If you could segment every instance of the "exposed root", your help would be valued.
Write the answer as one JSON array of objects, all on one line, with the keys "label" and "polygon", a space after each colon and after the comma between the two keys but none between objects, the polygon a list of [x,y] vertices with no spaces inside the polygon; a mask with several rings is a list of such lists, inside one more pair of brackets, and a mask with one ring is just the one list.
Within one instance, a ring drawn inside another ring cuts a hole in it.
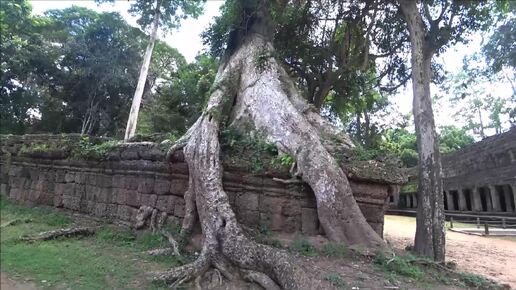
[{"label": "exposed root", "polygon": [[152,207],[143,205],[139,209],[136,216],[136,220],[135,225],[134,224],[135,229],[140,229],[144,227],[148,218],[150,217],[153,211],[153,209]]},{"label": "exposed root", "polygon": [[16,219],[9,221],[1,225],[0,228],[2,228],[12,226],[23,223],[28,223],[32,222],[32,219]]},{"label": "exposed root", "polygon": [[20,238],[20,240],[29,242],[34,241],[41,241],[54,239],[60,237],[70,237],[87,236],[95,234],[97,228],[91,227],[73,227],[71,228],[66,228],[48,231],[42,232],[36,235],[32,236],[24,236]]},{"label": "exposed root", "polygon": [[165,236],[170,244],[174,254],[179,257],[180,255],[179,249],[179,245],[176,240],[175,240],[171,234],[163,230],[162,232],[161,232],[163,236]]},{"label": "exposed root", "polygon": [[247,270],[242,270],[244,279],[248,280],[248,281],[256,283],[263,287],[264,289],[269,290],[281,290],[281,288],[268,276],[263,273],[255,271]]},{"label": "exposed root", "polygon": [[153,273],[153,281],[162,281],[168,283],[172,283],[170,288],[174,288],[184,283],[194,279],[199,276],[203,274],[208,270],[210,265],[210,261],[205,253],[201,253],[201,255],[192,263],[188,264],[175,268],[162,272]]},{"label": "exposed root", "polygon": [[305,183],[302,180],[294,178],[288,179],[273,178],[274,181],[279,182],[285,184],[298,184]]},{"label": "exposed root", "polygon": [[136,221],[133,227],[138,230],[144,228],[149,220],[149,228],[155,233],[159,232],[165,223],[168,216],[166,212],[161,212],[155,208],[148,206],[144,205],[140,207],[136,216]]},{"label": "exposed root", "polygon": [[151,256],[166,256],[174,254],[174,249],[171,247],[167,247],[169,248],[159,248],[146,251],[146,255],[147,254]]}]

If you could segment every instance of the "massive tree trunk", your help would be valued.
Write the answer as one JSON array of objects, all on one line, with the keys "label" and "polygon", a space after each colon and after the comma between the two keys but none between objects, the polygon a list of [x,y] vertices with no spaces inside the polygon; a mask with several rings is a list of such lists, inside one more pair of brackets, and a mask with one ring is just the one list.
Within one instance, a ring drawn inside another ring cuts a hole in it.
[{"label": "massive tree trunk", "polygon": [[[182,233],[190,233],[197,219],[200,223],[203,236],[203,246],[199,258],[193,263],[157,275],[157,279],[179,283],[200,275],[212,267],[223,269],[222,273],[227,273],[228,268],[236,268],[245,271],[243,276],[262,284],[277,284],[284,289],[314,289],[318,288],[287,252],[257,243],[247,237],[236,219],[222,185],[223,168],[219,157],[220,153],[219,134],[221,125],[229,126],[238,130],[252,130],[264,136],[268,142],[275,144],[280,151],[291,154],[295,160],[297,175],[311,186],[315,194],[319,219],[323,229],[330,240],[373,249],[385,246],[384,241],[367,223],[354,198],[346,176],[340,167],[323,145],[322,138],[340,138],[345,144],[349,141],[328,125],[300,95],[292,81],[276,59],[272,57],[275,53],[268,36],[262,34],[263,29],[249,29],[239,47],[223,62],[219,68],[208,104],[202,115],[188,131],[169,151],[169,156],[177,149],[184,146],[185,159],[189,167],[189,188],[185,194],[186,214],[183,223]],[[260,19],[256,19],[254,23],[260,23]]]},{"label": "massive tree trunk", "polygon": [[157,33],[159,25],[160,13],[160,6],[161,0],[157,0],[153,24],[152,25],[150,37],[146,50],[141,68],[136,90],[132,100],[132,104],[129,115],[126,128],[124,140],[126,141],[130,138],[134,136],[136,130],[139,111],[143,94],[145,89],[145,85],[147,78],[149,68],[154,46],[157,38]]},{"label": "massive tree trunk", "polygon": [[432,258],[437,261],[444,261],[445,257],[444,205],[443,189],[441,175],[441,161],[436,133],[430,93],[431,67],[431,60],[434,53],[430,43],[426,39],[426,30],[421,16],[418,10],[416,1],[410,0],[399,0],[400,8],[409,30],[411,45],[412,81],[413,89],[413,109],[419,158],[419,178],[418,191],[417,226],[415,240],[415,250],[418,254]]}]

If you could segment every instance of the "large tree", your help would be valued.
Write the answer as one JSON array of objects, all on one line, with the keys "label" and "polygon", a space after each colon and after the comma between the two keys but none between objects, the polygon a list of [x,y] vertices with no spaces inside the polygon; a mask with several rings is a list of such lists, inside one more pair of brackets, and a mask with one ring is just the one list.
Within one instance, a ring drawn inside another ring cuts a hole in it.
[{"label": "large tree", "polygon": [[485,2],[436,0],[421,1],[407,0],[397,0],[400,12],[407,25],[409,33],[411,46],[411,61],[413,97],[413,111],[417,140],[417,146],[419,157],[419,172],[417,222],[415,241],[415,250],[418,254],[430,257],[437,261],[445,261],[445,240],[443,191],[441,173],[441,163],[438,140],[436,132],[430,90],[430,83],[432,79],[432,59],[435,54],[443,51],[447,46],[464,40],[471,31],[478,30],[488,17],[489,13]]},{"label": "large tree", "polygon": [[219,137],[221,130],[227,127],[248,134],[263,136],[267,142],[277,146],[279,152],[290,154],[294,158],[293,178],[299,178],[309,184],[314,191],[320,223],[327,237],[332,241],[373,248],[385,247],[385,243],[366,221],[352,194],[349,182],[341,167],[324,146],[325,141],[332,140],[343,146],[351,146],[348,138],[330,125],[306,102],[277,58],[273,43],[274,26],[269,12],[280,13],[286,9],[284,5],[267,1],[226,1],[224,13],[231,14],[233,23],[225,53],[218,70],[207,104],[200,117],[169,151],[169,156],[173,156],[175,151],[182,148],[189,168],[189,186],[185,196],[186,207],[181,234],[191,233],[196,220],[200,223],[203,236],[202,250],[198,258],[190,264],[158,274],[157,279],[179,283],[200,275],[211,267],[227,269],[229,264],[254,273],[257,281],[263,285],[278,284],[283,289],[312,289],[317,288],[300,267],[295,263],[287,252],[260,244],[247,237],[237,220],[222,185],[223,170],[220,158],[220,146]]}]

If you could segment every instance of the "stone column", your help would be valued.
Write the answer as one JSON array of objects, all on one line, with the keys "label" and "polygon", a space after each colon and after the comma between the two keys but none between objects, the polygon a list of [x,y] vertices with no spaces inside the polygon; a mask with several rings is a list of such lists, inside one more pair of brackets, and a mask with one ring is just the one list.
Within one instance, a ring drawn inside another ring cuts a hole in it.
[{"label": "stone column", "polygon": [[445,191],[446,197],[447,195],[447,200],[448,210],[455,210],[453,201],[453,197],[451,193],[449,192],[451,191]]},{"label": "stone column", "polygon": [[488,185],[489,188],[491,199],[493,211],[498,212],[502,211],[501,210],[499,195],[496,190],[495,186],[491,185]]},{"label": "stone column", "polygon": [[471,191],[471,200],[472,210],[476,212],[481,212],[482,210],[482,206],[481,202],[480,193],[477,187],[473,187]]},{"label": "stone column", "polygon": [[[516,183],[514,184],[510,184],[508,190],[511,190],[512,191],[513,199],[514,197],[515,207],[516,205]],[[514,209],[515,213],[516,211],[516,206]]]},{"label": "stone column", "polygon": [[464,190],[460,190],[460,188],[457,192],[458,196],[458,202],[459,210],[462,211],[467,211],[467,207]]},{"label": "stone column", "polygon": [[505,185],[501,187],[503,192],[506,205],[506,210],[507,212],[511,212],[515,210],[513,203],[511,201],[512,195],[510,185]]},{"label": "stone column", "polygon": [[418,193],[412,195],[413,197],[413,207],[416,208],[417,208],[418,203],[417,194]]}]

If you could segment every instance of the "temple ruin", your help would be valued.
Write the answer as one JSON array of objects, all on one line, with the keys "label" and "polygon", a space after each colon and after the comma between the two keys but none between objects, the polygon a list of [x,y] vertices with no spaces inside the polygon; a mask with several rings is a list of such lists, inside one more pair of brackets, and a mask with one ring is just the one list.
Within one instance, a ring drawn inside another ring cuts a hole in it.
[{"label": "temple ruin", "polygon": [[[507,132],[487,138],[455,152],[442,156],[444,199],[445,210],[449,211],[470,212],[488,212],[508,214],[516,214],[516,127]],[[417,194],[414,189],[417,185],[417,178],[409,178],[408,191],[392,198],[391,202],[401,208],[417,208]]]}]

